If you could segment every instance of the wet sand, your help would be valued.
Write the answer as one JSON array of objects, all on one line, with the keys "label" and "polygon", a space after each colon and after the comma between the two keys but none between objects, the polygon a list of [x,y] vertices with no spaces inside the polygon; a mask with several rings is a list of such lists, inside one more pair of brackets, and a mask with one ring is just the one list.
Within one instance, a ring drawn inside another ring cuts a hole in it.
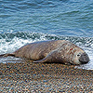
[{"label": "wet sand", "polygon": [[28,60],[22,63],[8,63],[6,64],[0,63],[0,93],[33,93],[93,93],[93,70],[89,70],[75,69],[74,66],[70,65],[70,66],[62,64],[50,63],[33,63],[33,62]]}]

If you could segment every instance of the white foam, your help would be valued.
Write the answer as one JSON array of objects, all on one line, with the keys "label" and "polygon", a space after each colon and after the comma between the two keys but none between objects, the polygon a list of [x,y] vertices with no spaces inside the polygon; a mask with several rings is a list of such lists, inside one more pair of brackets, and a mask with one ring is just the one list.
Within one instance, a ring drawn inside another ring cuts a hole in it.
[{"label": "white foam", "polygon": [[13,52],[14,51],[24,45],[28,43],[31,43],[37,41],[46,40],[44,36],[42,35],[39,39],[37,38],[33,40],[32,38],[30,39],[31,38],[26,39],[15,37],[11,40],[8,42],[7,43],[6,39],[0,39],[0,54]]},{"label": "white foam", "polygon": [[8,63],[22,63],[23,62],[21,58],[12,57],[8,56],[10,57],[4,57],[0,58],[0,63],[5,63],[3,64]]},{"label": "white foam", "polygon": [[14,38],[9,42],[5,42],[7,41],[4,39],[0,40],[2,41],[0,44],[0,54],[3,53],[8,53],[12,52],[16,49],[22,46],[27,43],[29,43],[29,40],[26,40],[20,39],[16,37]]}]

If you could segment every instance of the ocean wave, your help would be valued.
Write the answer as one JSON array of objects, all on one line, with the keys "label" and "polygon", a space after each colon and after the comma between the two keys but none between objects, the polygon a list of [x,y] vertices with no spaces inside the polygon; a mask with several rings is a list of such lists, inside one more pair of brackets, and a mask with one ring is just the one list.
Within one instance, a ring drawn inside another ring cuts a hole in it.
[{"label": "ocean wave", "polygon": [[1,33],[0,36],[0,45],[3,44],[9,43],[10,44],[11,43],[12,45],[12,42],[17,42],[15,43],[20,42],[18,43],[22,42],[27,43],[36,41],[51,40],[68,40],[75,44],[79,45],[77,46],[88,47],[93,48],[93,38],[91,37],[82,37],[70,36],[66,36],[51,34],[40,33],[30,32],[17,32],[13,33]]}]

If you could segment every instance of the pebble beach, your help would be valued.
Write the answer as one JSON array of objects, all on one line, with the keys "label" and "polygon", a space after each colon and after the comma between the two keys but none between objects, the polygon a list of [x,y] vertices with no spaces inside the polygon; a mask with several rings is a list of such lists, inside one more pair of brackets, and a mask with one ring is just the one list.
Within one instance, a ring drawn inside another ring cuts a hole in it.
[{"label": "pebble beach", "polygon": [[93,0],[0,0],[0,55],[7,53],[13,53],[14,51],[27,44],[30,43],[41,41],[54,40],[67,40],[73,43],[83,49],[88,55],[90,59],[90,60],[89,64],[80,67],[81,69],[73,65],[66,65],[58,63],[34,63],[30,60],[26,60],[18,58],[10,57],[4,58],[0,58],[0,93],[93,93]]},{"label": "pebble beach", "polygon": [[32,61],[26,60],[21,63],[4,63],[6,64],[0,63],[0,93],[93,93],[93,70],[86,70],[74,68],[74,66],[70,65],[66,65],[58,63],[33,63]]}]

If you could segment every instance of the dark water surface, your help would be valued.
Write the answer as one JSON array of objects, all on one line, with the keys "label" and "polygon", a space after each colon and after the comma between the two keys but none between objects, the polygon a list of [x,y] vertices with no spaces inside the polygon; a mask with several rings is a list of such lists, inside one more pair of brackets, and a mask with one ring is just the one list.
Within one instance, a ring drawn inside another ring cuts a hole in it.
[{"label": "dark water surface", "polygon": [[[14,51],[23,45],[27,43],[30,43],[35,41],[48,40],[55,40],[62,39],[69,40],[74,43],[78,45],[85,50],[88,54],[90,58],[90,63],[86,65],[82,66],[82,68],[87,69],[93,69],[93,36],[93,0],[0,0],[0,54],[5,53],[13,52]],[[2,61],[0,61],[0,62],[4,62]]]}]

